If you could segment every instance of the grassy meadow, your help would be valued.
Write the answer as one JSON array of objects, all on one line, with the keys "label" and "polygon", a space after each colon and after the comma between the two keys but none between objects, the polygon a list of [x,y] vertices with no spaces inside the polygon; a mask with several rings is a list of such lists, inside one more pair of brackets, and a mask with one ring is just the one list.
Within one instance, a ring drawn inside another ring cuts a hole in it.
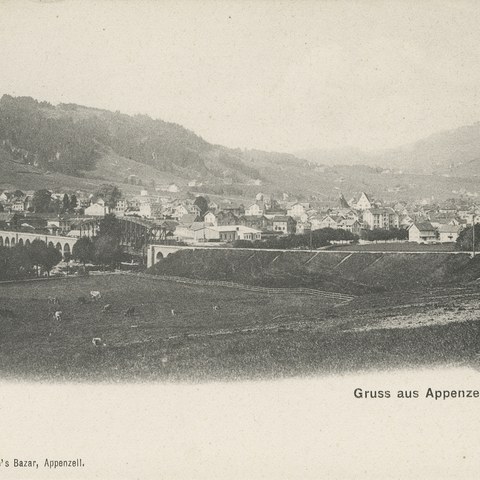
[{"label": "grassy meadow", "polygon": [[[478,319],[479,296],[475,288],[465,291],[434,290],[421,294],[380,295],[359,297],[348,304],[336,305],[323,298],[293,294],[269,295],[232,289],[194,286],[122,275],[99,275],[88,277],[4,284],[0,285],[0,376],[5,379],[108,382],[125,381],[199,381],[268,378],[337,373],[348,371],[431,365],[456,365],[477,362],[479,324]],[[59,297],[63,320],[54,321],[52,314],[55,309],[47,300],[48,296]],[[103,299],[82,305],[77,298],[88,295],[91,290],[100,290]],[[127,317],[123,313],[130,305],[135,307],[135,316]],[[107,346],[93,346],[93,337],[101,337]],[[104,314],[101,310],[106,303],[112,305],[112,311]]]}]

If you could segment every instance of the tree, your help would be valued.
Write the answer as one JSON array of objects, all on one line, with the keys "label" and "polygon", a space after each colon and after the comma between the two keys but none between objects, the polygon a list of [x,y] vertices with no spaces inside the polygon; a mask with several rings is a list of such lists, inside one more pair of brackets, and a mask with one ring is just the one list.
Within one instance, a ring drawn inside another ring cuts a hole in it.
[{"label": "tree", "polygon": [[24,197],[25,195],[23,191],[22,193],[22,191],[18,189],[13,192],[13,197],[20,199]]},{"label": "tree", "polygon": [[63,197],[62,204],[62,212],[65,213],[70,211],[70,199],[67,193],[65,193]]},{"label": "tree", "polygon": [[62,256],[61,252],[52,245],[49,245],[44,251],[42,256],[41,265],[47,272],[48,276],[50,276],[50,272],[52,268],[56,265],[62,260]]},{"label": "tree", "polygon": [[32,202],[35,213],[44,213],[48,212],[50,206],[51,200],[51,192],[45,189],[40,189],[42,190],[35,191]]},{"label": "tree", "polygon": [[45,242],[38,239],[35,239],[30,245],[27,249],[32,265],[36,267],[37,275],[38,277],[39,266],[46,270],[49,276],[52,268],[56,265],[62,260],[62,256],[61,252],[52,245],[47,246]]},{"label": "tree", "polygon": [[18,244],[9,250],[10,256],[10,270],[14,272],[15,278],[21,277],[26,275],[30,273],[33,266],[32,261],[26,247]]},{"label": "tree", "polygon": [[93,243],[91,239],[87,237],[80,237],[74,245],[72,251],[72,257],[76,260],[82,262],[84,266],[88,261],[93,261],[94,257],[94,248]]},{"label": "tree", "polygon": [[121,224],[113,214],[107,214],[99,223],[99,229],[98,236],[93,240],[94,257],[97,262],[106,265],[113,265],[117,264],[121,261],[123,254],[123,249],[121,244],[122,236],[122,228]]},{"label": "tree", "polygon": [[94,257],[97,262],[103,265],[109,265],[113,266],[119,263],[122,259],[123,253],[123,249],[118,240],[118,239],[110,235],[104,235],[96,238],[93,243],[94,247]]},{"label": "tree", "polygon": [[78,201],[76,195],[74,194],[72,194],[70,198],[70,205],[69,212],[73,212],[78,205]]},{"label": "tree", "polygon": [[408,239],[408,232],[406,229],[398,228],[392,228],[388,230],[384,229],[377,229],[370,230],[362,230],[362,238],[369,241],[384,241],[396,239],[399,240],[404,240]]},{"label": "tree", "polygon": [[[469,227],[461,231],[456,241],[456,245],[459,250],[471,251],[473,246],[473,227]],[[475,224],[475,250],[478,251],[480,250],[480,224]]]},{"label": "tree", "polygon": [[42,241],[38,239],[34,239],[28,248],[28,252],[33,266],[35,265],[37,277],[39,274],[39,268],[43,261],[43,258],[45,254],[46,244]]},{"label": "tree", "polygon": [[57,214],[61,212],[63,208],[63,203],[60,199],[56,198],[52,198],[54,199],[51,199],[48,209],[48,212]]},{"label": "tree", "polygon": [[30,275],[33,265],[29,253],[26,247],[18,244],[11,248],[0,247],[0,279],[6,280],[7,279],[15,279],[24,277]]},{"label": "tree", "polygon": [[122,228],[121,224],[114,214],[107,214],[100,220],[99,225],[99,236],[111,236],[118,239],[118,243],[120,243],[122,234]]},{"label": "tree", "polygon": [[208,209],[208,203],[206,199],[202,196],[197,196],[194,202],[194,205],[198,206],[200,210],[200,214],[202,217],[207,213]]},{"label": "tree", "polygon": [[101,197],[110,208],[114,208],[117,201],[122,198],[122,193],[117,186],[110,184],[102,184],[99,188],[95,194],[96,196]]}]

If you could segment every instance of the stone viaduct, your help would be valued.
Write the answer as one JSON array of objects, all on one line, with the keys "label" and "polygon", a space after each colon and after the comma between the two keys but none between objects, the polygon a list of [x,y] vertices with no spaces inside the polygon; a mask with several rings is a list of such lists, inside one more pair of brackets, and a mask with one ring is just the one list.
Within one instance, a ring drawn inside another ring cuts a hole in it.
[{"label": "stone viaduct", "polygon": [[28,245],[36,239],[42,240],[48,245],[52,245],[60,251],[64,257],[72,252],[73,246],[78,239],[75,237],[60,236],[56,235],[10,231],[4,231],[0,230],[0,246],[11,247],[17,244],[22,245]]}]

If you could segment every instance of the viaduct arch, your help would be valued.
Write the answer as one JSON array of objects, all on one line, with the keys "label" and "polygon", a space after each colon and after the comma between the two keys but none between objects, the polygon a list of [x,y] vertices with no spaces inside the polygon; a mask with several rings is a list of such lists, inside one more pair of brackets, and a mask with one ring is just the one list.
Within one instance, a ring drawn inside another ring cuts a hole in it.
[{"label": "viaduct arch", "polygon": [[64,258],[70,254],[77,240],[75,237],[70,237],[54,235],[9,231],[0,231],[0,246],[12,247],[17,244],[27,246],[36,239],[42,240],[48,245],[52,245],[62,253],[62,257]]}]

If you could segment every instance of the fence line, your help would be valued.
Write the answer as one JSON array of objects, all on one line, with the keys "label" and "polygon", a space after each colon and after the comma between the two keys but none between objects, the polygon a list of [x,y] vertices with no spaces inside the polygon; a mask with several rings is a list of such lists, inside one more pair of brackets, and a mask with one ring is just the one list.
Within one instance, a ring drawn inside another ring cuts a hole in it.
[{"label": "fence line", "polygon": [[339,293],[319,290],[302,287],[294,288],[279,288],[256,286],[224,281],[205,280],[174,276],[162,275],[155,275],[142,273],[122,272],[116,272],[119,274],[144,278],[151,279],[171,281],[180,283],[204,286],[209,286],[233,288],[237,289],[262,293],[280,294],[289,293],[311,295],[347,302],[353,300],[356,296]]}]

